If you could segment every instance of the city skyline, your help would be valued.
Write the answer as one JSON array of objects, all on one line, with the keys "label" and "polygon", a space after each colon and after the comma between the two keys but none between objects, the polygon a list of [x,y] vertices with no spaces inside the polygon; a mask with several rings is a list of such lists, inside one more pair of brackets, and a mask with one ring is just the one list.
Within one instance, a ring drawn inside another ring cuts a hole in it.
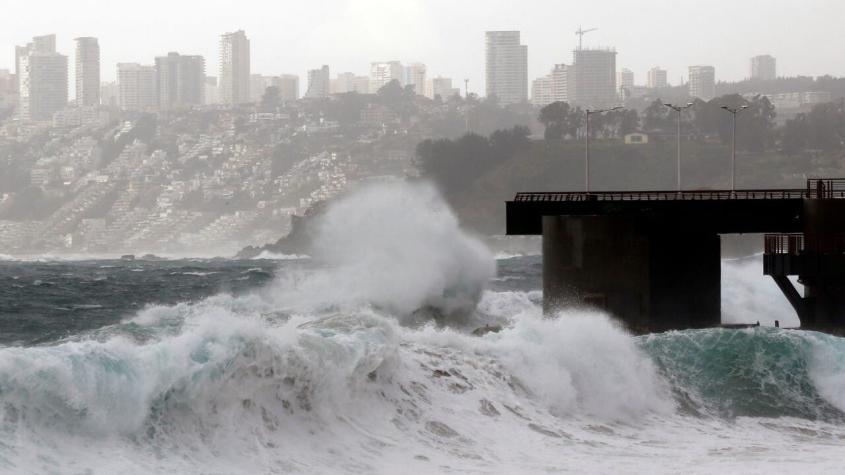
[{"label": "city skyline", "polygon": [[[147,9],[130,18],[117,18],[90,2],[61,3],[38,0],[22,5],[9,6],[6,18],[29,17],[36,9],[54,12],[34,19],[25,28],[11,20],[0,29],[0,68],[14,70],[14,46],[36,35],[56,33],[59,53],[71,56],[74,38],[86,35],[100,39],[103,81],[114,81],[117,62],[149,64],[154,57],[170,51],[187,51],[206,57],[208,73],[215,73],[219,34],[244,28],[252,41],[252,72],[265,75],[296,74],[304,80],[308,71],[326,63],[334,70],[365,74],[373,61],[394,60],[426,63],[429,77],[470,78],[470,92],[484,92],[484,32],[490,30],[519,30],[529,50],[528,81],[545,75],[554,64],[568,63],[578,40],[574,33],[579,23],[599,30],[584,36],[584,47],[609,46],[618,50],[617,67],[631,69],[642,84],[648,70],[657,65],[668,71],[668,83],[677,84],[690,65],[705,64],[716,66],[718,81],[733,81],[748,77],[748,58],[766,53],[778,58],[778,75],[845,75],[845,65],[823,61],[845,47],[845,38],[832,27],[802,27],[803,10],[781,8],[786,2],[750,2],[738,6],[719,0],[696,20],[695,29],[681,22],[673,23],[672,3],[661,0],[639,6],[620,21],[615,1],[598,6],[566,7],[543,1],[534,2],[529,10],[502,2],[466,2],[448,10],[442,1],[396,5],[380,0],[322,2],[322,8],[305,5],[286,6],[285,18],[297,18],[297,22],[280,20],[284,28],[256,10],[262,6],[248,2],[240,8],[223,11],[225,2],[207,2],[202,23],[193,22],[185,7],[152,0]],[[814,20],[838,17],[845,13],[845,4],[816,0]],[[539,8],[551,13],[565,11],[566,22],[544,20],[561,15],[532,15]],[[766,28],[759,28],[751,20],[766,12]],[[781,41],[786,31],[803,30],[789,42]],[[653,28],[653,17],[662,11],[660,28]],[[156,35],[145,34],[152,21],[157,25]],[[805,55],[806,48],[812,45],[819,55]],[[720,24],[720,28],[703,29],[706,24]],[[297,48],[283,48],[289,44],[305,45]],[[166,5],[171,14],[160,14]],[[724,19],[724,11],[734,12]]]}]

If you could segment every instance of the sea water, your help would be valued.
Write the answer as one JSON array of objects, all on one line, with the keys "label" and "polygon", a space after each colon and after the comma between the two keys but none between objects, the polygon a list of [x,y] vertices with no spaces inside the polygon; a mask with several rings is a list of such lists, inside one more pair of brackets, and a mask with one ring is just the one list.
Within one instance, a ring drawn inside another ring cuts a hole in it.
[{"label": "sea water", "polygon": [[[361,191],[331,208],[322,220],[310,257],[242,261],[210,259],[156,261],[4,259],[0,266],[0,473],[27,473],[708,473],[839,472],[845,449],[845,339],[816,333],[772,328],[775,319],[792,324],[788,305],[762,275],[760,257],[723,262],[723,311],[728,321],[761,321],[762,327],[740,330],[708,329],[632,337],[612,318],[594,310],[568,309],[550,317],[541,315],[541,257],[529,255],[496,259],[478,240],[461,231],[456,219],[431,186],[387,185]],[[473,330],[487,326],[502,329],[475,336]]]}]

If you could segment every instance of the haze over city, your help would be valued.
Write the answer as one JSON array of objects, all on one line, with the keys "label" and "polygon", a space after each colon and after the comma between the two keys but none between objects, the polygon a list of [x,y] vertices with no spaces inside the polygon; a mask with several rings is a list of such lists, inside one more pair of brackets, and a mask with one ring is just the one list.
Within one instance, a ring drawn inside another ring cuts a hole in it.
[{"label": "haze over city", "polygon": [[0,473],[232,474],[635,473],[841,473],[845,449],[845,13],[844,0],[589,0],[316,0],[308,2],[241,0],[5,0],[0,18]]},{"label": "haze over city", "polygon": [[154,0],[140,4],[125,1],[105,3],[93,0],[68,2],[36,1],[6,3],[0,22],[0,66],[14,69],[14,44],[22,44],[38,34],[56,33],[60,53],[71,54],[75,36],[96,36],[101,42],[103,80],[114,80],[117,62],[149,63],[153,57],[172,51],[205,56],[208,75],[217,70],[218,44],[220,32],[244,29],[251,36],[253,73],[272,75],[291,73],[305,77],[305,71],[327,63],[333,70],[367,74],[370,62],[393,60],[427,63],[430,77],[470,78],[470,90],[483,93],[484,44],[479,39],[485,30],[521,30],[523,43],[528,45],[528,72],[531,79],[541,76],[554,64],[571,62],[578,27],[599,29],[585,36],[584,46],[615,47],[619,53],[616,65],[632,70],[639,79],[654,65],[667,70],[671,85],[688,76],[687,67],[699,63],[716,67],[717,80],[734,81],[749,77],[747,57],[767,53],[779,59],[779,75],[845,75],[845,63],[837,60],[845,48],[845,36],[838,23],[845,15],[845,4],[835,0],[808,0],[798,5],[788,1],[740,1],[718,0],[702,3],[663,0],[633,4],[619,0],[603,2],[569,2],[533,0],[527,2],[493,1],[450,1],[400,2],[373,0],[266,3],[262,1],[210,1],[198,3]]}]

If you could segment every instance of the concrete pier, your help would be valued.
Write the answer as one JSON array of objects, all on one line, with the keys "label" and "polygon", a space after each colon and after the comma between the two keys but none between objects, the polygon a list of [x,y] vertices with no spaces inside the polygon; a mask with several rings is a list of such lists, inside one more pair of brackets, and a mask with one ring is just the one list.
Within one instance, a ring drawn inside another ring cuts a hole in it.
[{"label": "concrete pier", "polygon": [[[544,306],[547,314],[564,307],[591,306],[608,311],[637,333],[718,326],[721,322],[721,256],[720,235],[738,233],[779,233],[767,236],[763,271],[774,278],[799,315],[803,327],[818,328],[845,327],[845,180],[810,180],[806,189],[674,192],[522,193],[506,204],[508,235],[543,234]],[[787,277],[796,274],[806,290],[803,297]]]}]

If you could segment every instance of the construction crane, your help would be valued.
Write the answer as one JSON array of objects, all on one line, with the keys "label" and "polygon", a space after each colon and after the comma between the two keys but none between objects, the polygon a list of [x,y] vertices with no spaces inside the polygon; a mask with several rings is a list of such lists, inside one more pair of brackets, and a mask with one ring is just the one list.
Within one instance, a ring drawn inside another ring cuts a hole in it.
[{"label": "construction crane", "polygon": [[597,30],[597,28],[592,28],[585,30],[580,27],[579,25],[579,29],[574,33],[579,36],[578,50],[582,50],[582,44],[583,36],[588,33]]}]

